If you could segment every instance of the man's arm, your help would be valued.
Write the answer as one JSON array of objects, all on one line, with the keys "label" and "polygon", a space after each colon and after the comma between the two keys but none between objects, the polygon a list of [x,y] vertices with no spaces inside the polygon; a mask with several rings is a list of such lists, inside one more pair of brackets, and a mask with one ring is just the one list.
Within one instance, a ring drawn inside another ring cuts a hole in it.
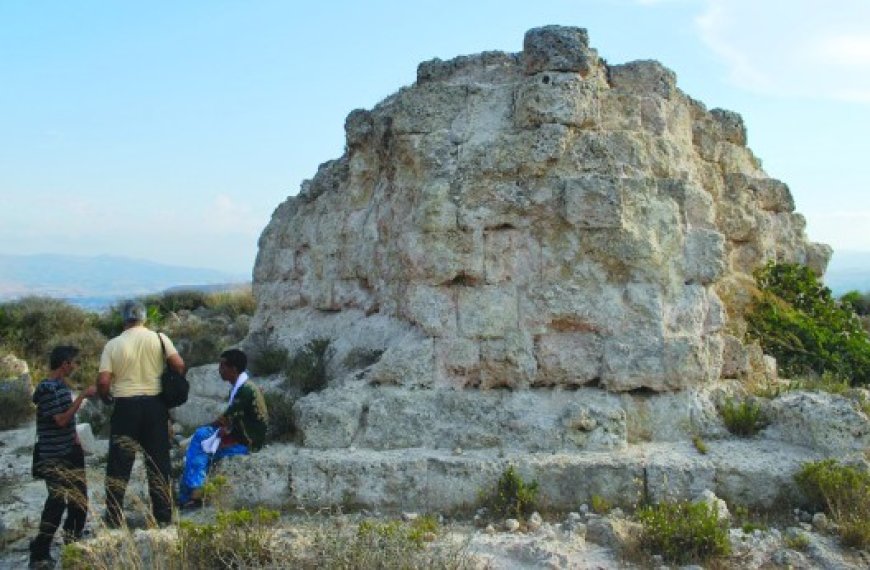
[{"label": "man's arm", "polygon": [[112,382],[112,372],[100,371],[98,375],[96,386],[96,391],[100,398],[104,400],[110,396],[110,390]]},{"label": "man's arm", "polygon": [[97,392],[97,388],[94,386],[89,386],[85,391],[81,392],[67,410],[59,414],[54,415],[53,418],[56,425],[60,427],[66,427],[70,422],[82,404],[85,398],[93,397]]},{"label": "man's arm", "polygon": [[183,360],[179,354],[175,353],[167,357],[167,362],[170,367],[176,372],[183,375],[185,372],[185,365]]}]

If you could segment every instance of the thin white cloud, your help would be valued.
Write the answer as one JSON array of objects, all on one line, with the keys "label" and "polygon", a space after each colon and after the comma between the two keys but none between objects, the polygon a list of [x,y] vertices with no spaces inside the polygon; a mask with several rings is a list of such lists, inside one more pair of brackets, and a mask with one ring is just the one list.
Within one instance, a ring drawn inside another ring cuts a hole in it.
[{"label": "thin white cloud", "polygon": [[818,52],[828,64],[847,67],[870,67],[870,32],[866,35],[843,35],[820,38],[818,45]]},{"label": "thin white cloud", "polygon": [[250,235],[258,235],[263,228],[263,221],[261,217],[255,214],[250,204],[237,200],[226,194],[218,194],[208,206],[201,212],[201,227],[210,233],[219,234],[224,233]]},{"label": "thin white cloud", "polygon": [[808,232],[813,240],[823,243],[827,243],[833,246],[835,250],[867,250],[867,234],[866,229],[870,224],[870,210],[839,210],[823,212],[815,212],[809,221]]},{"label": "thin white cloud", "polygon": [[862,102],[870,102],[870,0],[840,0],[834,4],[823,0],[707,0],[705,9],[695,20],[702,41],[728,66],[731,82],[746,89],[782,96],[821,98]]}]

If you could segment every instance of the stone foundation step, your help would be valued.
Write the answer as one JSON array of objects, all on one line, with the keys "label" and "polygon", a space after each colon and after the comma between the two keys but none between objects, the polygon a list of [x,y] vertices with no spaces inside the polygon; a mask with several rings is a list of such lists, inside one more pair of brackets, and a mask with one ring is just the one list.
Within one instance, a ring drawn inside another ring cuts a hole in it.
[{"label": "stone foundation step", "polygon": [[631,507],[646,499],[695,499],[707,488],[730,503],[765,509],[797,502],[801,497],[793,477],[803,463],[823,459],[822,453],[772,440],[723,439],[706,442],[708,453],[702,454],[689,442],[653,443],[629,446],[623,450],[571,453],[535,453],[507,450],[450,450],[417,448],[383,451],[356,448],[317,450],[287,445],[271,445],[251,456],[232,458],[219,465],[217,471],[226,475],[231,482],[229,494],[236,506],[258,504],[280,507],[295,505],[311,508],[338,507],[349,509],[365,508],[389,511],[453,512],[470,510],[479,504],[481,493],[492,489],[507,466],[514,466],[525,481],[538,481],[541,507],[557,510],[575,510],[596,495],[616,506]]}]

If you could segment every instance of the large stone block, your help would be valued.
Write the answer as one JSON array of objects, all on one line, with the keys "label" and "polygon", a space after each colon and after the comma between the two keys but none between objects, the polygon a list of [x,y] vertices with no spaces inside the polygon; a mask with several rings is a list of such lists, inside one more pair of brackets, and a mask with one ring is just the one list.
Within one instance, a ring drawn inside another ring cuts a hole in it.
[{"label": "large stone block", "polygon": [[536,341],[536,356],[540,367],[539,376],[535,384],[544,385],[582,385],[599,379],[601,375],[601,363],[603,352],[603,342],[599,334],[591,332],[558,332],[539,336]]},{"label": "large stone block", "polygon": [[545,26],[527,31],[524,38],[523,51],[523,59],[526,74],[532,74],[544,71],[554,71],[577,72],[585,76],[594,62],[594,57],[588,47],[588,32],[582,28],[555,26]]},{"label": "large stone block", "polygon": [[685,277],[688,282],[698,283],[706,285],[715,281],[726,272],[726,257],[725,238],[720,232],[707,229],[691,229],[686,233],[684,249],[684,267]]},{"label": "large stone block", "polygon": [[515,103],[515,123],[520,128],[532,128],[548,123],[556,123],[572,127],[589,129],[597,126],[600,114],[595,85],[584,80],[575,73],[544,72],[530,77],[518,88]]},{"label": "large stone block", "polygon": [[586,176],[565,180],[563,199],[563,215],[566,221],[579,228],[621,228],[624,222],[623,193],[623,185],[619,179],[611,176],[593,175]]},{"label": "large stone block", "polygon": [[500,338],[482,338],[481,343],[481,388],[505,388],[518,389],[527,388],[533,381],[537,373],[537,363],[535,357],[533,340],[526,330],[504,330]]},{"label": "large stone block", "polygon": [[513,285],[487,285],[476,287],[458,287],[458,321],[459,333],[466,337],[489,338],[503,338],[508,331],[517,330],[518,318],[518,307],[517,292]]},{"label": "large stone block", "polygon": [[448,287],[437,287],[419,284],[412,284],[406,290],[407,300],[402,309],[402,316],[412,323],[422,328],[426,334],[436,337],[455,336],[457,327],[457,314],[456,291]]}]

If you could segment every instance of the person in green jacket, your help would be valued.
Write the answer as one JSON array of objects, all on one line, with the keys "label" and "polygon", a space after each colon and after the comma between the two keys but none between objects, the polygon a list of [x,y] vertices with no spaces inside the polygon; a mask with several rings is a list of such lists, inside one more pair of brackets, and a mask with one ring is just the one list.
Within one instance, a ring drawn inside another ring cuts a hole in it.
[{"label": "person in green jacket", "polygon": [[231,349],[221,353],[218,371],[222,379],[232,386],[226,410],[213,422],[196,430],[187,449],[184,469],[179,487],[179,502],[182,508],[196,508],[201,506],[202,489],[210,466],[223,457],[246,454],[261,449],[265,441],[268,421],[268,412],[261,390],[247,377],[247,357],[241,350]]}]

